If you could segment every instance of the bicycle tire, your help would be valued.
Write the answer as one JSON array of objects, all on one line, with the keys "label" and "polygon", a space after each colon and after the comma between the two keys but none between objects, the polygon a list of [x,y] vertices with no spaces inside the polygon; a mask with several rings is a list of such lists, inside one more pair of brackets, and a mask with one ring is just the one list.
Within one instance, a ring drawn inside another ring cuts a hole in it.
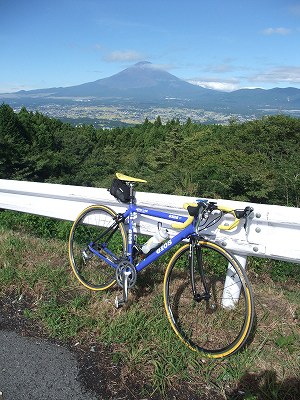
[{"label": "bicycle tire", "polygon": [[[237,260],[226,250],[217,244],[206,241],[199,241],[202,262],[205,278],[201,278],[200,272],[194,269],[197,291],[203,291],[203,279],[205,279],[211,298],[207,300],[203,299],[197,302],[193,295],[190,275],[189,260],[190,244],[185,244],[174,254],[167,267],[164,279],[164,303],[169,322],[180,340],[192,350],[200,353],[209,358],[222,358],[233,354],[244,347],[248,339],[252,329],[254,317],[254,303],[252,290],[245,272]],[[238,283],[241,287],[239,296],[234,291],[234,282]],[[226,281],[227,271],[229,275]]]},{"label": "bicycle tire", "polygon": [[[127,247],[127,236],[123,222],[116,222],[117,213],[108,207],[101,205],[94,205],[88,207],[82,211],[74,222],[69,235],[69,258],[72,269],[79,282],[89,289],[97,291],[107,289],[115,284],[116,280],[115,273],[115,268],[90,251],[88,247],[92,242],[97,251],[101,253],[111,261],[118,263],[125,256]],[[110,253],[105,252],[102,245],[104,243],[109,247]]]}]

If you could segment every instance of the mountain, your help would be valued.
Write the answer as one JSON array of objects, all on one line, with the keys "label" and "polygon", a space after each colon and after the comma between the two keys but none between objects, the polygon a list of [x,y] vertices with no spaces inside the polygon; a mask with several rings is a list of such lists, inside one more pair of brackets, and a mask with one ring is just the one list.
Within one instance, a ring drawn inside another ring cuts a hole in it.
[{"label": "mountain", "polygon": [[300,89],[292,88],[276,88],[268,90],[260,89],[242,89],[227,93],[205,88],[191,84],[167,72],[156,67],[150,62],[142,61],[116,74],[106,78],[74,86],[23,91],[7,94],[0,94],[0,101],[24,105],[49,104],[65,102],[86,101],[96,104],[132,104],[138,106],[151,104],[157,107],[171,106],[182,107],[195,107],[202,108],[208,111],[227,112],[225,113],[237,112],[250,114],[258,110],[274,109],[279,110],[291,110],[300,108]]},{"label": "mountain", "polygon": [[155,67],[149,62],[144,61],[136,64],[110,77],[74,86],[25,91],[20,91],[13,94],[14,97],[20,97],[67,98],[78,98],[83,97],[97,99],[115,99],[153,101],[161,101],[167,98],[196,99],[200,96],[213,91],[193,85],[167,72]]}]

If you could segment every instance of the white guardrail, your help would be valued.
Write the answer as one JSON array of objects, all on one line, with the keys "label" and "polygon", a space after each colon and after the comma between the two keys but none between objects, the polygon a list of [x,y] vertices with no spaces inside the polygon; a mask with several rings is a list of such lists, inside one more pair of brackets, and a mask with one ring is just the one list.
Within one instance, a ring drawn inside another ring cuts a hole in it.
[{"label": "white guardrail", "polygon": [[[237,209],[242,209],[247,206],[251,206],[254,210],[249,219],[246,229],[242,220],[238,227],[230,231],[219,230],[216,225],[204,231],[203,235],[222,245],[236,255],[244,266],[247,256],[264,257],[286,261],[300,263],[300,208],[296,208],[223,200],[215,200],[219,204],[225,205]],[[93,204],[105,204],[120,213],[126,207],[113,198],[106,189],[54,184],[7,180],[0,180],[0,209],[6,209],[73,221],[84,208]],[[136,196],[138,205],[165,211],[171,214],[188,215],[182,207],[185,202],[192,202],[197,199],[193,197],[178,196],[144,192],[137,192]],[[139,232],[150,235],[155,233],[158,220],[144,216],[139,218],[137,223]],[[222,224],[232,222],[232,218],[229,214],[224,217]],[[169,228],[168,221],[164,221],[164,225]],[[176,231],[170,230],[170,234],[174,235]]]}]

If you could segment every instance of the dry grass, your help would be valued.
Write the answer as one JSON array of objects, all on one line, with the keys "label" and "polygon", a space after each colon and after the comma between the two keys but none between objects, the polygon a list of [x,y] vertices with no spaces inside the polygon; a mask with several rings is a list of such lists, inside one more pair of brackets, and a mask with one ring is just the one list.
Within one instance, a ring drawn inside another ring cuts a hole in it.
[{"label": "dry grass", "polygon": [[175,336],[169,325],[163,309],[162,291],[163,267],[158,266],[143,272],[130,296],[130,302],[122,309],[116,310],[113,305],[118,290],[113,288],[103,293],[90,292],[79,284],[73,276],[68,263],[67,242],[51,239],[41,239],[21,232],[0,231],[0,300],[6,299],[6,312],[10,300],[12,309],[16,303],[22,312],[22,318],[26,318],[50,336],[79,343],[83,345],[103,343],[113,351],[108,358],[113,365],[118,365],[121,383],[127,385],[137,398],[164,398],[200,399],[297,400],[300,396],[300,377],[299,349],[300,329],[299,322],[300,308],[299,293],[300,285],[294,281],[283,283],[274,283],[268,274],[256,274],[249,270],[249,276],[254,289],[257,318],[257,326],[256,333],[249,347],[243,352],[221,361],[203,360],[186,348]]}]

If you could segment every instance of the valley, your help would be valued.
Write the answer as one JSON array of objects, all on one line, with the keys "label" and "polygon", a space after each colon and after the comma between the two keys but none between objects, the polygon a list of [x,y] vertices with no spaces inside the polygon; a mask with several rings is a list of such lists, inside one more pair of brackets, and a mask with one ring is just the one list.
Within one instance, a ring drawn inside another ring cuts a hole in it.
[{"label": "valley", "polygon": [[[233,111],[226,109],[207,110],[194,107],[190,108],[178,105],[174,106],[138,105],[125,103],[115,104],[90,104],[87,102],[77,102],[62,104],[58,103],[34,104],[25,105],[28,111],[37,111],[47,116],[57,118],[65,122],[69,122],[73,125],[90,124],[98,128],[111,128],[119,126],[130,126],[143,123],[147,118],[150,122],[154,122],[159,115],[163,124],[173,119],[178,119],[180,123],[184,123],[190,118],[193,123],[210,124],[220,124],[225,125],[233,120],[241,123],[257,119],[265,115],[270,115],[283,114],[296,117],[300,117],[300,109],[290,110],[286,110],[274,108],[240,111],[239,110]],[[16,112],[20,111],[23,105],[16,103],[13,107]]]},{"label": "valley", "polygon": [[148,62],[140,62],[112,76],[75,86],[32,90],[0,94],[0,102],[9,104],[16,112],[24,106],[30,111],[37,111],[51,117],[57,118],[74,125],[91,124],[96,127],[107,128],[139,124],[144,122],[146,118],[153,123],[159,115],[163,124],[176,118],[182,123],[189,119],[194,123],[211,124],[227,124],[233,120],[240,122],[249,121],[267,115],[285,114],[300,118],[300,89],[293,88],[253,89],[242,89],[231,92],[222,92],[193,85],[165,71],[156,69]]},{"label": "valley", "polygon": [[[59,119],[63,121],[69,122],[74,125],[85,124],[91,124],[96,127],[109,128],[119,126],[133,125],[143,123],[147,118],[150,122],[154,122],[159,115],[163,124],[173,119],[177,119],[183,124],[190,118],[192,122],[206,124],[211,123],[226,124],[233,119],[242,122],[255,119],[257,116],[254,114],[245,115],[237,113],[231,113],[212,111],[197,108],[175,107],[161,107],[149,106],[140,107],[133,105],[90,105],[82,104],[64,105],[52,103],[31,107],[30,105],[26,107],[28,111],[38,111],[45,115]],[[13,108],[16,112],[20,111],[22,106],[20,105]]]}]

